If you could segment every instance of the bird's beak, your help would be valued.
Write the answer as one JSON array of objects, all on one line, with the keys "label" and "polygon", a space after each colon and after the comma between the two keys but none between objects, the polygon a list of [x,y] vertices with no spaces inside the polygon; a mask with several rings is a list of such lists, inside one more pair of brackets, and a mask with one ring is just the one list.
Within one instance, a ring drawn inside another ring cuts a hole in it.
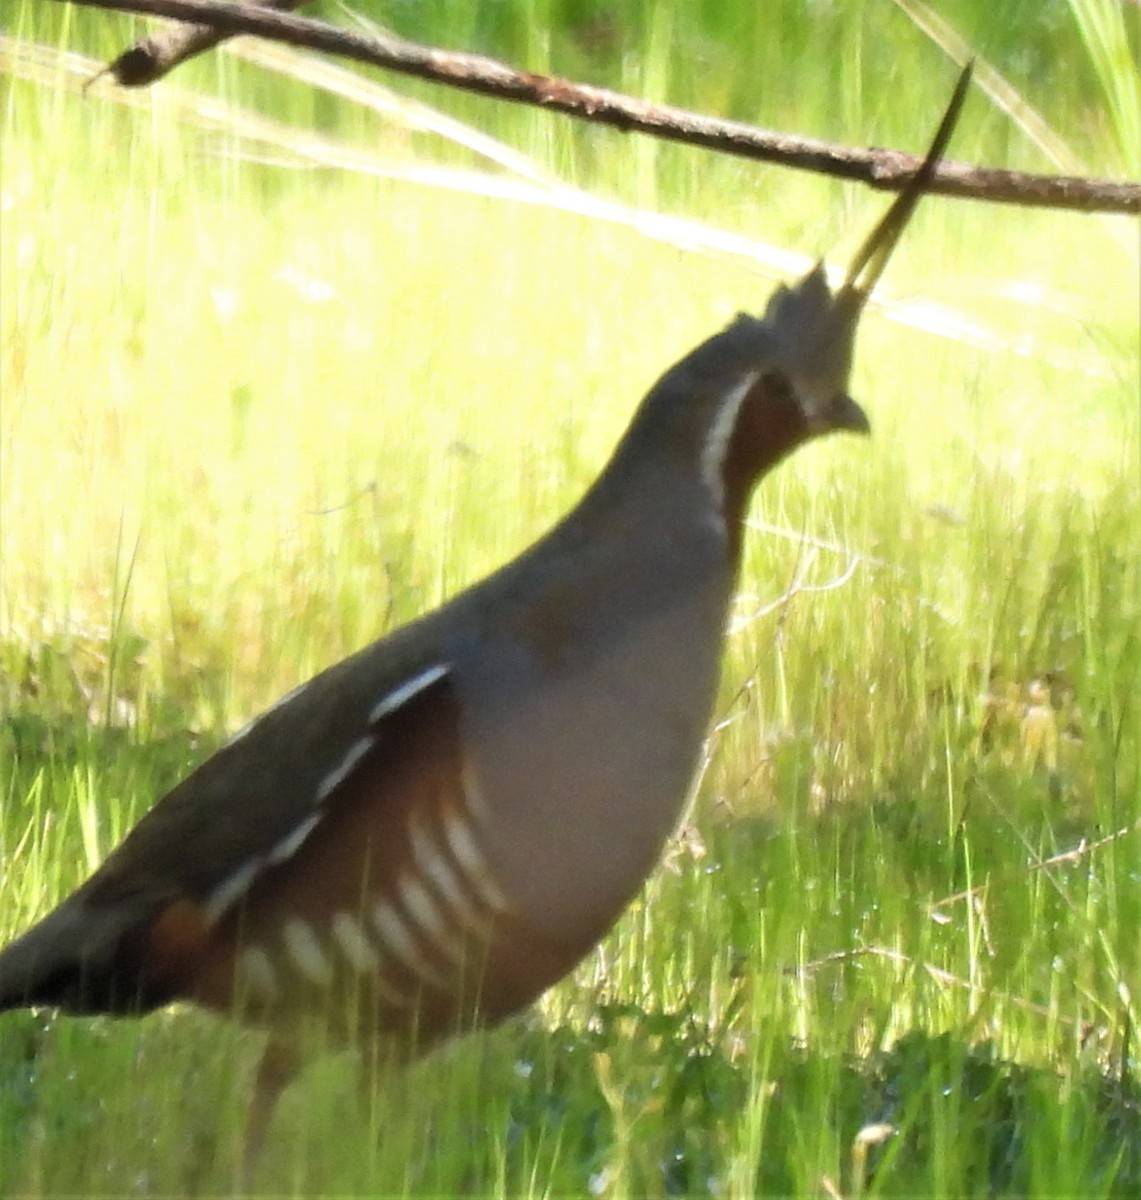
[{"label": "bird's beak", "polygon": [[872,292],[921,197],[934,174],[959,117],[973,70],[973,62],[968,62],[961,73],[950,102],[927,153],[920,166],[857,252],[839,295],[853,312],[858,312]]},{"label": "bird's beak", "polygon": [[845,393],[841,393],[835,399],[830,407],[828,418],[831,428],[870,436],[871,428],[869,418],[861,406],[851,397]]}]

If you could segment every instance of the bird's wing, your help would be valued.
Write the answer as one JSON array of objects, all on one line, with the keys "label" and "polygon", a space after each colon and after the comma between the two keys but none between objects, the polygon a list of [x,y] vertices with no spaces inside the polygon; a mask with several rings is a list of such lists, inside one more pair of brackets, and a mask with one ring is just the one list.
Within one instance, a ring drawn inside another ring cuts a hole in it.
[{"label": "bird's wing", "polygon": [[254,1018],[272,1022],[357,996],[363,988],[393,1026],[393,1014],[420,1012],[425,995],[435,995],[449,1014],[472,981],[463,979],[476,948],[487,945],[498,918],[507,912],[509,902],[482,849],[482,802],[463,749],[458,699],[447,667],[437,663],[408,678],[375,704],[363,733],[351,742],[317,785],[314,807],[287,832],[232,868],[209,894],[194,901],[175,897],[150,923],[140,951],[146,973],[169,994],[186,996],[216,1007],[243,1006]]},{"label": "bird's wing", "polygon": [[[227,1008],[244,988],[258,1011],[297,1003],[306,989],[339,988],[355,975],[374,977],[393,1004],[404,1004],[419,985],[442,985],[472,934],[484,934],[506,901],[480,847],[480,812],[466,783],[459,703],[448,663],[421,664],[371,698],[367,682],[342,669],[318,678],[235,740],[159,802],[84,887],[0,956],[0,1004],[36,1002],[92,1011],[147,1007],[182,995]],[[312,764],[318,742],[335,748],[297,775],[289,763]]]}]

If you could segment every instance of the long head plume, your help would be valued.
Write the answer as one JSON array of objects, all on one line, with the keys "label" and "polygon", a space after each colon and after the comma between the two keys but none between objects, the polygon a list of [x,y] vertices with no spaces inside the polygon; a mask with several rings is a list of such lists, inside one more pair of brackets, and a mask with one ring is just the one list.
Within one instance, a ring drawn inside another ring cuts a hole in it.
[{"label": "long head plume", "polygon": [[822,261],[795,285],[779,287],[771,298],[762,322],[757,324],[757,358],[763,353],[767,370],[782,377],[797,398],[804,421],[804,437],[841,429],[867,432],[870,426],[864,413],[847,394],[856,331],[861,313],[918,203],[929,186],[959,117],[973,70],[969,63],[960,75],[950,101],[925,158],[857,252],[843,284],[834,292],[830,289]]},{"label": "long head plume", "polygon": [[963,68],[945,113],[928,150],[919,168],[866,239],[855,256],[837,298],[849,311],[859,311],[872,292],[919,201],[933,177],[959,118],[973,71],[973,60]]}]

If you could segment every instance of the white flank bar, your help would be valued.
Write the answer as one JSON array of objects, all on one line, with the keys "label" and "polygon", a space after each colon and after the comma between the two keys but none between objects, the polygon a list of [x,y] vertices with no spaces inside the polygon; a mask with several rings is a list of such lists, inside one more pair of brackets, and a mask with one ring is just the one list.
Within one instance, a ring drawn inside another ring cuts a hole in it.
[{"label": "white flank bar", "polygon": [[277,843],[270,851],[265,860],[270,864],[279,864],[288,860],[294,855],[313,830],[320,822],[322,814],[315,813],[309,815],[295,827],[293,831]]},{"label": "white flank bar", "polygon": [[369,719],[370,724],[374,724],[400,707],[410,699],[448,674],[449,668],[445,665],[436,665],[431,667],[399,686],[380,700],[371,711]]},{"label": "white flank bar", "polygon": [[320,782],[316,795],[318,803],[324,803],[344,782],[363,758],[375,745],[375,738],[371,735],[358,740],[352,745],[339,765],[330,771]]},{"label": "white flank bar", "polygon": [[231,908],[236,901],[246,893],[263,866],[264,860],[260,858],[255,858],[246,861],[211,892],[205,903],[204,908],[208,922],[212,925]]},{"label": "white flank bar", "polygon": [[333,937],[344,958],[352,969],[358,974],[377,973],[381,964],[380,954],[368,935],[362,923],[352,914],[346,911],[338,911],[333,917],[331,926]]},{"label": "white flank bar", "polygon": [[445,958],[457,965],[463,960],[463,942],[448,925],[435,899],[420,881],[404,873],[398,883],[398,894],[409,916],[432,946]]},{"label": "white flank bar", "polygon": [[424,955],[404,919],[391,903],[380,901],[372,907],[372,920],[375,928],[386,948],[410,970],[426,982],[440,988],[447,988],[447,979]]},{"label": "white flank bar", "polygon": [[267,951],[259,945],[250,945],[241,951],[237,960],[236,973],[240,993],[244,989],[250,999],[272,1002],[278,999],[280,994],[277,972]]},{"label": "white flank bar", "polygon": [[289,918],[282,927],[282,937],[291,962],[307,981],[317,986],[329,987],[333,980],[333,967],[330,958],[326,955],[312,926],[301,918]]},{"label": "white flank bar", "polygon": [[452,853],[463,870],[470,885],[479,897],[494,911],[503,912],[509,907],[507,899],[497,883],[468,823],[458,812],[450,809],[445,811],[443,819],[444,834]]},{"label": "white flank bar", "polygon": [[490,932],[491,922],[487,914],[479,909],[458,876],[448,856],[442,853],[420,821],[413,819],[409,832],[414,861],[422,876],[427,879],[461,928],[483,937]]}]

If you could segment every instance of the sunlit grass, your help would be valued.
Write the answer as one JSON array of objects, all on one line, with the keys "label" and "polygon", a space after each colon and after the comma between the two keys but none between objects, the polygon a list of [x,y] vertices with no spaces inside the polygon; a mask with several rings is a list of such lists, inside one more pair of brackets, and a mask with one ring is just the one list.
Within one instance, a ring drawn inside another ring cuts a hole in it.
[{"label": "sunlit grass", "polygon": [[[903,298],[937,300],[973,317],[1015,350],[978,350],[867,315],[853,385],[876,427],[872,442],[837,439],[799,454],[759,491],[710,754],[689,833],[602,950],[524,1022],[454,1049],[357,1105],[352,1069],[340,1060],[318,1066],[287,1097],[273,1133],[263,1183],[277,1192],[618,1194],[859,1192],[868,1163],[879,1194],[1131,1194],[1141,1173],[1129,1047],[1141,923],[1137,854],[1141,582],[1136,265],[1120,247],[1126,224],[928,200],[886,281]],[[1,938],[17,933],[82,879],[150,803],[239,724],[308,675],[473,581],[528,543],[587,487],[647,386],[663,368],[739,309],[760,307],[772,285],[740,263],[697,256],[571,214],[329,172],[287,172],[234,160],[233,143],[66,92],[6,81],[0,185],[0,643]],[[224,1191],[231,1183],[253,1040],[184,1011],[124,1025],[7,1015],[0,1050],[0,1193]],[[536,118],[511,118],[508,133],[551,166],[592,159],[584,182],[814,254],[853,247],[885,201],[836,185],[676,151],[642,151],[607,135],[598,151]],[[924,115],[872,102],[886,126],[817,127],[836,136],[922,145],[942,98]],[[985,159],[995,135],[975,108],[953,154]],[[898,1132],[861,1150],[857,1134],[877,1121]],[[789,128],[821,118],[816,102],[786,114]],[[373,127],[346,110],[342,126],[366,141]]]}]

